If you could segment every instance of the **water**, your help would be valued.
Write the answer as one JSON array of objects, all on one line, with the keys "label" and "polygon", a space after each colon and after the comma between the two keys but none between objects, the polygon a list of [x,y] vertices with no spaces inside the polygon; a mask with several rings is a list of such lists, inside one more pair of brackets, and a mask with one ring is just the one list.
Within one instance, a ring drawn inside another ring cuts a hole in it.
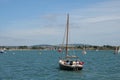
[{"label": "water", "polygon": [[113,51],[87,51],[87,54],[85,55],[81,54],[82,51],[75,51],[78,56],[80,56],[80,59],[85,62],[83,70],[79,71],[67,71],[59,70],[59,67],[58,62],[59,58],[62,54],[59,53],[55,51],[49,51],[31,50],[25,51],[6,51],[8,52],[4,54],[0,54],[0,80],[120,80],[120,54],[116,55],[113,54]]}]

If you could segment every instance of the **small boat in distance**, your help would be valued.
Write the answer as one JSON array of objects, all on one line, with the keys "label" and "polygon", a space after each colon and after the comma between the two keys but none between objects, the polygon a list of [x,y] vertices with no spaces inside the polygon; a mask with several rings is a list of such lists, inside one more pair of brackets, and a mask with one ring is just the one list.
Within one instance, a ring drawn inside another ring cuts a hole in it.
[{"label": "small boat in distance", "polygon": [[82,53],[83,54],[87,54],[86,49],[84,46]]},{"label": "small boat in distance", "polygon": [[115,54],[119,54],[120,52],[120,47],[116,47],[114,53]]},{"label": "small boat in distance", "polygon": [[120,53],[120,48],[119,46],[118,53]]},{"label": "small boat in distance", "polygon": [[4,50],[0,50],[0,53],[4,53]]},{"label": "small boat in distance", "polygon": [[5,47],[4,49],[0,49],[0,53],[5,53],[5,49],[6,51]]},{"label": "small boat in distance", "polygon": [[73,55],[71,56],[67,54],[69,54],[68,51],[69,50],[68,47],[68,38],[69,32],[68,34],[69,30],[69,14],[67,14],[67,26],[65,32],[66,32],[65,36],[66,34],[65,38],[66,36],[66,42],[65,51],[65,55],[62,59],[61,57],[59,61],[59,66],[61,70],[65,70],[72,71],[82,70],[84,62],[80,61],[78,56]]}]

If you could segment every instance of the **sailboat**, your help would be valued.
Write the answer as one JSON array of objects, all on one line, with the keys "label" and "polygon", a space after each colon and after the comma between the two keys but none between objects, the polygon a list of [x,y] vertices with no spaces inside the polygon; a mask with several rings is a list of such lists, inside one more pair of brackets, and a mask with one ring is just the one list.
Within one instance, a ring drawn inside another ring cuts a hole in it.
[{"label": "sailboat", "polygon": [[120,47],[116,47],[114,53],[115,54],[119,54],[120,52]]},{"label": "sailboat", "polygon": [[120,48],[119,46],[118,53],[120,53]]},{"label": "sailboat", "polygon": [[84,46],[82,53],[83,54],[87,54],[86,49]]},{"label": "sailboat", "polygon": [[79,57],[74,55],[72,56],[71,57],[68,53],[68,43],[69,29],[69,14],[67,14],[67,20],[66,33],[66,37],[65,35],[66,39],[65,51],[65,55],[62,59],[61,57],[59,61],[59,66],[61,70],[65,70],[72,71],[82,70],[83,68],[83,66],[84,62],[80,61]]}]

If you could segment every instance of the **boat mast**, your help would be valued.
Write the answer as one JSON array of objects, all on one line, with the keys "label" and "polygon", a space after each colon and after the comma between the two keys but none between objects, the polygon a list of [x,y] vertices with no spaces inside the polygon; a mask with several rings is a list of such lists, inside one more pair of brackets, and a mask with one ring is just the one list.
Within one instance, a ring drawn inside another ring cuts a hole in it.
[{"label": "boat mast", "polygon": [[68,55],[68,38],[69,26],[69,14],[67,14],[67,25],[66,38],[66,58]]}]

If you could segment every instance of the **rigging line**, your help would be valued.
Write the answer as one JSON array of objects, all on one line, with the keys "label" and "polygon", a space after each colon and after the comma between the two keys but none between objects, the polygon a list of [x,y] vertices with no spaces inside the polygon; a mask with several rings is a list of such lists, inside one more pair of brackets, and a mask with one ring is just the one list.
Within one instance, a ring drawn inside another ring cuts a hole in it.
[{"label": "rigging line", "polygon": [[[67,27],[65,27],[65,29],[63,39],[62,43],[61,48],[64,50],[65,46],[65,42],[67,33]],[[63,50],[63,55],[64,53],[64,52]]]},{"label": "rigging line", "polygon": [[67,28],[65,26],[65,30],[63,39],[62,46],[63,46],[65,41],[66,33]]}]

